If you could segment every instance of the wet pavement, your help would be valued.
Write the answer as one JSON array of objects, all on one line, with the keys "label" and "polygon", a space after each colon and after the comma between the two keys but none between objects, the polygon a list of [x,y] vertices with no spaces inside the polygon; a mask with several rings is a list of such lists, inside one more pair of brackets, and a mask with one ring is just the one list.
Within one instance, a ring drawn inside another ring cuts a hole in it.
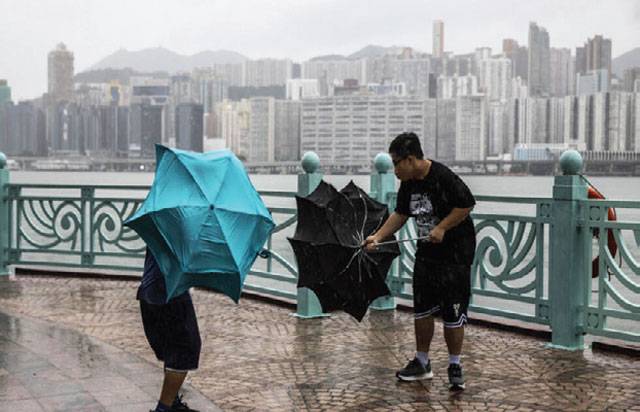
[{"label": "wet pavement", "polygon": [[[135,355],[116,348],[97,339],[66,328],[60,328],[49,322],[0,313],[0,410],[22,412],[43,411],[147,411],[155,406],[160,389],[161,369]],[[218,410],[212,402],[188,385],[184,391],[194,407],[198,406],[206,410]]]},{"label": "wet pavement", "polygon": [[[569,352],[547,349],[545,340],[473,325],[468,327],[462,361],[468,381],[466,392],[449,393],[446,382],[447,356],[440,326],[436,332],[431,353],[435,376],[431,382],[399,383],[393,373],[411,357],[414,349],[412,315],[400,311],[371,312],[360,325],[346,314],[336,313],[331,318],[303,320],[291,316],[291,309],[245,298],[237,306],[229,298],[197,289],[193,294],[203,340],[201,367],[187,379],[193,390],[188,390],[185,399],[202,410],[261,411],[372,411],[518,410],[529,411],[640,410],[640,360],[636,357],[598,352]],[[0,334],[0,410],[147,411],[156,400],[162,372],[144,338],[135,291],[138,283],[130,281],[26,276],[0,281]]]}]

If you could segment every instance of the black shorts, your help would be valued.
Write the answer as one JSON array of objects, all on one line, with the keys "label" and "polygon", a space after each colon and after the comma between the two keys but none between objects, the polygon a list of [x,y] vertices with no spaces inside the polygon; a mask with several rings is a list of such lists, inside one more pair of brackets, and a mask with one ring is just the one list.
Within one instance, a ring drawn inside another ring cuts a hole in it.
[{"label": "black shorts", "polygon": [[445,327],[454,328],[462,326],[467,322],[467,312],[470,295],[470,266],[451,264],[431,260],[416,256],[413,279],[413,293],[415,318],[419,319],[440,313]]},{"label": "black shorts", "polygon": [[173,299],[169,303],[161,305],[150,304],[140,299],[140,305],[143,325],[146,337],[157,358],[164,363],[165,369],[181,372],[198,369],[201,346],[201,340],[196,316],[191,297]]}]

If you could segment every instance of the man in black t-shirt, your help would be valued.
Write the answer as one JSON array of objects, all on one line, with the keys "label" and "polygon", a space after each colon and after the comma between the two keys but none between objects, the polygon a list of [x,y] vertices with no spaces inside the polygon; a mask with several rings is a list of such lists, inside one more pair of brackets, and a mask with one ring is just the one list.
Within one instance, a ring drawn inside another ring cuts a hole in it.
[{"label": "man in black t-shirt", "polygon": [[469,214],[475,204],[475,199],[466,185],[455,173],[441,163],[424,158],[418,137],[413,133],[403,133],[393,140],[389,149],[394,165],[395,174],[401,181],[395,210],[380,229],[365,240],[368,250],[376,249],[376,244],[389,237],[403,226],[410,216],[415,218],[419,237],[414,266],[413,289],[415,320],[415,331],[417,350],[415,358],[395,375],[402,381],[412,381],[433,378],[428,354],[434,331],[433,315],[440,313],[443,319],[445,339],[449,354],[448,378],[452,389],[464,389],[465,382],[460,362],[470,291],[470,268],[473,262],[475,250],[475,229]]}]

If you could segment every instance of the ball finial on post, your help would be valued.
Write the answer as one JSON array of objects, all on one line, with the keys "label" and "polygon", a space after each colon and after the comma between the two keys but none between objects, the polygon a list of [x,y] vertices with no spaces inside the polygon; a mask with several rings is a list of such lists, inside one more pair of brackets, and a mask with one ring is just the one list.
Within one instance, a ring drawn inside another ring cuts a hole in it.
[{"label": "ball finial on post", "polygon": [[559,159],[561,170],[564,175],[574,175],[578,174],[581,170],[583,165],[583,161],[582,157],[578,151],[571,149],[573,150],[567,150],[563,152]]},{"label": "ball finial on post", "polygon": [[319,169],[320,165],[320,160],[318,155],[314,151],[309,151],[304,154],[301,161],[301,165],[304,171],[309,174],[314,173]]},{"label": "ball finial on post", "polygon": [[393,168],[393,162],[389,154],[380,152],[376,155],[374,159],[374,166],[378,173],[382,174],[386,173]]}]

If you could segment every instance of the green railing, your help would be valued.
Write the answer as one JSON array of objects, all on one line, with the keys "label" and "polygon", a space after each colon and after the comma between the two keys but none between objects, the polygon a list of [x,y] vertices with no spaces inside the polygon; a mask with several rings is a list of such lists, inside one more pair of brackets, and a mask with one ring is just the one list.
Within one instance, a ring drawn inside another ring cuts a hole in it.
[{"label": "green railing", "polygon": [[[9,221],[14,223],[9,226],[6,252],[8,265],[101,269],[140,272],[145,245],[135,232],[122,224],[138,209],[149,190],[149,186],[107,186],[8,184],[6,199]],[[273,248],[274,239],[282,240],[286,229],[294,226],[297,220],[296,209],[289,207],[269,207],[273,216],[280,219],[265,248],[270,252],[264,261],[258,261],[252,270],[244,289],[287,299],[296,300],[297,271],[292,260],[283,256],[283,251]],[[262,198],[277,198],[294,199],[295,192],[273,192],[261,192]],[[267,279],[274,283],[290,285],[290,287],[273,288],[254,283],[256,278]],[[275,265],[280,271],[274,270]]]},{"label": "green railing", "polygon": [[[625,220],[625,211],[640,211],[640,201],[587,200],[582,202],[580,225],[587,229],[587,234],[598,234],[592,238],[595,244],[591,248],[591,236],[587,239],[585,264],[590,268],[594,253],[598,256],[598,273],[602,274],[592,281],[592,295],[586,306],[583,325],[584,332],[594,335],[640,342],[640,330],[629,330],[629,323],[640,321],[640,260],[637,253],[640,246],[640,222]],[[617,249],[615,258],[610,252],[608,245],[609,230],[613,236]],[[616,208],[618,221],[610,221],[607,217],[609,208]]]},{"label": "green railing", "polygon": [[[477,205],[472,216],[477,230],[477,249],[472,271],[472,293],[471,312],[548,326],[552,331],[552,345],[566,349],[584,348],[583,334],[640,342],[640,265],[637,252],[640,247],[640,222],[622,220],[624,209],[640,211],[640,202],[587,200],[585,182],[562,165],[567,175],[556,177],[553,198],[525,198],[489,196],[476,196]],[[83,270],[120,270],[141,272],[144,244],[123,222],[136,211],[149,190],[148,186],[103,186],[10,184],[7,170],[0,167],[0,222],[2,229],[0,233],[0,273],[7,273],[8,265],[78,268]],[[303,159],[304,173],[299,176],[298,192],[260,192],[278,225],[265,246],[269,253],[267,258],[257,260],[245,284],[245,290],[298,303],[297,314],[302,317],[323,316],[316,298],[309,290],[296,288],[297,274],[295,259],[286,238],[292,235],[297,221],[294,196],[310,194],[322,178],[317,157],[311,154]],[[389,271],[388,282],[394,296],[380,299],[373,304],[373,309],[394,309],[397,301],[410,303],[415,243],[401,243],[402,253]],[[375,160],[376,171],[371,177],[371,196],[386,203],[393,210],[396,201],[395,182],[388,156],[379,156]],[[593,237],[594,232],[602,233],[611,230],[620,249],[615,258],[609,253],[605,236]],[[591,262],[594,254],[605,257],[599,261],[600,273],[606,274],[591,281]],[[415,237],[415,226],[409,223],[399,233],[400,238]],[[615,222],[606,219],[609,206],[619,210],[619,220]]]}]

